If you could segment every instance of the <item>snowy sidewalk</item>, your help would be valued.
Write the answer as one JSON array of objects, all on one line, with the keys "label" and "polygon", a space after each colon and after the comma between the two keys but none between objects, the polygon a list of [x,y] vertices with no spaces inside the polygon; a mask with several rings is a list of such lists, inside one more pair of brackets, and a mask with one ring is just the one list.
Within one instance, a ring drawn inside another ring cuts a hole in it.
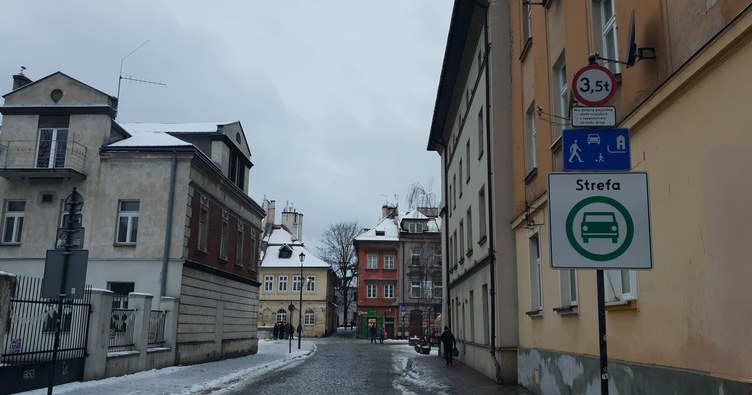
[{"label": "snowy sidewalk", "polygon": [[[297,350],[297,339],[292,342],[292,352],[288,354],[288,340],[260,340],[257,354],[194,365],[170,367],[101,380],[69,383],[54,387],[53,394],[101,394],[114,395],[137,394],[220,394],[234,385],[258,377],[283,366],[287,367],[299,363],[315,351],[315,342],[302,340],[301,350]],[[48,390],[45,388],[21,393],[27,395],[46,394]]]}]

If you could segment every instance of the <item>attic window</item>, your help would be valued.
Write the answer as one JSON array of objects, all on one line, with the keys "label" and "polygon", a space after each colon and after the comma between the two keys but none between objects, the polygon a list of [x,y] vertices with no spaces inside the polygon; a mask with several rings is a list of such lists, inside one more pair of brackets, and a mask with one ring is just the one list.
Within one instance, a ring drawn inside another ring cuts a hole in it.
[{"label": "attic window", "polygon": [[422,233],[423,231],[423,224],[419,222],[412,222],[408,224],[409,229],[409,233]]},{"label": "attic window", "polygon": [[377,230],[375,231],[376,235],[377,236],[385,236],[385,231],[383,230]]},{"label": "attic window", "polygon": [[284,246],[280,247],[278,257],[281,259],[287,259],[291,258],[292,254],[292,249],[288,246]]},{"label": "attic window", "polygon": [[240,134],[241,133],[236,133],[236,141],[237,143],[241,143],[242,141]]}]

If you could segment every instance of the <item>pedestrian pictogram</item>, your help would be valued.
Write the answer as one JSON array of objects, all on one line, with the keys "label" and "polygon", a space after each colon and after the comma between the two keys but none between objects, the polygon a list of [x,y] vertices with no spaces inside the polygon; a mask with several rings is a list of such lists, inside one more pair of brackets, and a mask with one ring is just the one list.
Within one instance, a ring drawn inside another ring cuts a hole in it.
[{"label": "pedestrian pictogram", "polygon": [[567,153],[563,157],[564,161],[563,166],[564,171],[600,171],[629,170],[631,166],[629,135],[629,129],[619,128],[621,129],[565,129],[562,133],[562,144]]}]

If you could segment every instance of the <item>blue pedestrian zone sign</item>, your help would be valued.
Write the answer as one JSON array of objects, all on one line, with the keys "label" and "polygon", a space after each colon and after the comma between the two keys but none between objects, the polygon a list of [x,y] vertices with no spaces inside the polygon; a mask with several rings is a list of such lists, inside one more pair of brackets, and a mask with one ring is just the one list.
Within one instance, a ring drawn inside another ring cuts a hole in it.
[{"label": "blue pedestrian zone sign", "polygon": [[562,137],[563,159],[563,170],[568,171],[605,171],[622,170],[627,171],[631,169],[631,161],[628,129],[622,128],[620,129],[567,129],[563,131]]}]

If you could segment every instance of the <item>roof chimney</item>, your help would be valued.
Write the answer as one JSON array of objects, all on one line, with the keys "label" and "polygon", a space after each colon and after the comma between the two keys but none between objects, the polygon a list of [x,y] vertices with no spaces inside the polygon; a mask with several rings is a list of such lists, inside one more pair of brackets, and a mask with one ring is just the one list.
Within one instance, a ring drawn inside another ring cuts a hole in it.
[{"label": "roof chimney", "polygon": [[27,77],[23,74],[23,70],[26,68],[22,66],[22,71],[15,75],[13,75],[13,90],[19,89],[20,88],[32,82],[32,80]]},{"label": "roof chimney", "polygon": [[286,208],[282,213],[282,225],[286,227],[292,234],[292,241],[302,241],[303,214],[297,212],[290,208]]},{"label": "roof chimney", "polygon": [[391,206],[386,204],[382,206],[382,219],[387,218],[394,218],[397,214],[397,207],[395,206]]}]

